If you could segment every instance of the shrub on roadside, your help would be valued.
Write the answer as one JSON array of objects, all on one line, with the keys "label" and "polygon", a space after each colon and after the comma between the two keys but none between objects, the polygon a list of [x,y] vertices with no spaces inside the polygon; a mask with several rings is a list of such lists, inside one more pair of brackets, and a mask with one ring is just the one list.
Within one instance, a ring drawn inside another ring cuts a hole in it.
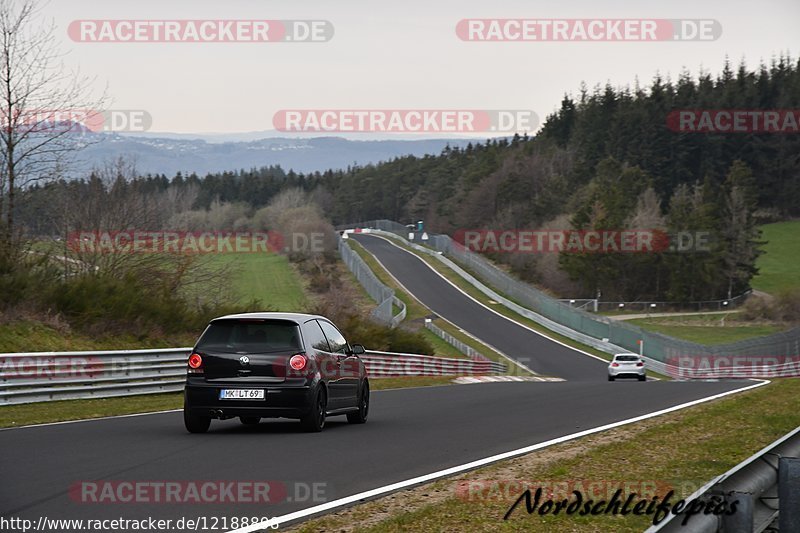
[{"label": "shrub on roadside", "polygon": [[220,315],[264,308],[259,302],[236,305],[224,300],[190,302],[183,298],[176,285],[186,281],[178,276],[133,268],[123,272],[102,271],[65,274],[58,259],[47,255],[28,251],[12,254],[7,251],[0,255],[0,314],[8,321],[15,317],[57,322],[63,328],[100,336],[122,334],[158,338],[165,334],[186,333],[200,333],[210,319]]},{"label": "shrub on roadside", "polygon": [[780,293],[773,298],[749,298],[742,307],[741,317],[745,320],[752,321],[761,320],[790,323],[800,323],[800,289],[790,289]]},{"label": "shrub on roadside", "polygon": [[393,328],[375,321],[367,316],[363,316],[353,312],[352,303],[332,292],[319,299],[317,304],[310,309],[311,313],[322,315],[332,320],[342,331],[345,336],[350,342],[362,344],[368,349],[373,350],[433,355],[434,349],[430,342],[419,333],[406,330],[401,327]]}]

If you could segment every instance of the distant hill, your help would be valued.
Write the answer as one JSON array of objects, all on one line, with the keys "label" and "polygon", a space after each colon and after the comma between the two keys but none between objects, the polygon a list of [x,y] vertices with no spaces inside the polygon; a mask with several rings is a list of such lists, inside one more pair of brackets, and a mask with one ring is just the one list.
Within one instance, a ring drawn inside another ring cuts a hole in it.
[{"label": "distant hill", "polygon": [[438,155],[447,146],[465,146],[470,140],[462,139],[381,140],[350,140],[338,137],[295,138],[273,137],[249,141],[215,142],[196,138],[141,136],[113,134],[96,134],[94,143],[86,147],[80,154],[81,162],[75,172],[82,174],[91,167],[122,156],[133,158],[140,173],[164,174],[170,177],[179,171],[185,174],[194,172],[201,176],[207,173],[266,166],[279,165],[286,170],[305,173],[330,169],[345,169],[349,166],[369,164],[392,160],[396,157],[409,155],[422,156],[429,154]]}]

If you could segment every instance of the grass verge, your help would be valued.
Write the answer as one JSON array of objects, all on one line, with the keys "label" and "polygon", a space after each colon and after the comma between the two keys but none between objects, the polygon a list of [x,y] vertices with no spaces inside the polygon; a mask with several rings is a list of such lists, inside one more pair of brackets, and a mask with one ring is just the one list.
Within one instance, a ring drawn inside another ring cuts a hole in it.
[{"label": "grass verge", "polygon": [[0,325],[0,353],[47,351],[79,351],[102,350],[135,349],[170,348],[188,346],[193,345],[196,340],[196,334],[175,335],[162,338],[155,338],[144,335],[139,336],[127,335],[117,335],[105,337],[95,337],[61,330],[43,323],[30,320],[22,320]]},{"label": "grass verge", "polygon": [[769,224],[761,226],[762,234],[762,240],[767,241],[763,248],[764,252],[758,259],[756,265],[760,272],[751,282],[752,288],[773,294],[800,287],[800,220]]},{"label": "grass verge", "polygon": [[293,312],[307,307],[308,300],[303,287],[302,281],[291,265],[287,257],[279,254],[243,254],[219,254],[211,258],[211,262],[217,262],[221,265],[229,265],[233,271],[232,288],[235,295],[242,301],[259,300],[271,310],[276,311]]},{"label": "grass verge", "polygon": [[42,402],[18,405],[0,406],[0,427],[11,427],[36,424],[105,417],[167,410],[181,408],[183,400],[182,392],[157,394],[141,395],[122,397]]},{"label": "grass verge", "polygon": [[[147,330],[140,335],[123,335],[91,336],[71,331],[62,324],[52,325],[34,320],[15,320],[0,326],[0,352],[69,351],[168,348],[193,345],[201,331],[170,335],[155,335]],[[300,277],[294,270],[286,257],[276,254],[221,254],[210,258],[212,268],[216,265],[229,265],[232,270],[232,288],[235,295],[243,301],[257,299],[273,311],[291,311],[306,310],[308,300]]]},{"label": "grass verge", "polygon": [[373,377],[369,379],[370,387],[371,391],[405,388],[447,385],[451,385],[455,376],[402,376],[400,377]]},{"label": "grass verge", "polygon": [[741,340],[773,334],[786,329],[776,325],[762,324],[751,324],[739,322],[731,315],[719,314],[702,315],[632,319],[627,322],[649,330],[657,332],[677,338],[708,345],[731,343]]},{"label": "grass verge", "polygon": [[608,497],[619,487],[625,494],[639,490],[663,497],[669,489],[676,490],[672,502],[689,495],[710,479],[728,470],[757,451],[800,425],[800,379],[783,379],[757,389],[544,449],[467,473],[401,492],[295,526],[294,531],[379,532],[474,531],[641,532],[651,524],[652,516],[578,516],[526,514],[524,503],[505,522],[502,517],[525,488],[579,486],[594,491],[595,501]]}]

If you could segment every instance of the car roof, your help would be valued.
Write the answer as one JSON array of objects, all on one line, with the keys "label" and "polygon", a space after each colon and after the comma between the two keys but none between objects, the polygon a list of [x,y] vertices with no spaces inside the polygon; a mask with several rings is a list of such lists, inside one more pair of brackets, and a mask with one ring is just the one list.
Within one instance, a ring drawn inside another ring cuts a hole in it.
[{"label": "car roof", "polygon": [[244,313],[227,315],[215,318],[212,321],[232,319],[263,319],[284,320],[293,321],[299,323],[305,322],[312,319],[322,319],[328,321],[330,320],[320,315],[301,313],[271,312],[253,312],[249,313]]},{"label": "car roof", "polygon": [[631,356],[640,357],[640,355],[635,353],[629,352],[625,352],[627,353],[622,353],[614,354],[614,356],[615,358],[619,356]]}]

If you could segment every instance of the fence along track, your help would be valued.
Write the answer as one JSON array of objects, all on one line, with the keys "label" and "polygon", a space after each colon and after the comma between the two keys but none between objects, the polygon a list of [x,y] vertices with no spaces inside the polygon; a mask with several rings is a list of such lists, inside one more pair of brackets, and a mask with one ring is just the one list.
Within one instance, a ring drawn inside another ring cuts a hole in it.
[{"label": "fence along track", "polygon": [[[59,400],[113,397],[182,391],[185,383],[186,362],[192,348],[174,349],[62,352],[41,352],[0,354],[0,405],[6,405]],[[464,359],[453,359],[414,354],[369,351],[360,357],[366,364],[368,375],[379,377],[402,376],[434,376],[504,374],[507,368],[502,363]]]},{"label": "fence along track", "polygon": [[[417,245],[407,240],[408,228],[396,222],[385,220],[375,220],[357,224],[362,228],[374,228],[421,252],[431,255],[450,267],[475,287],[512,310],[558,333],[608,353],[630,352],[639,353],[639,340],[644,342],[644,352],[650,368],[657,372],[685,377],[700,377],[711,379],[730,377],[770,377],[800,375],[800,327],[776,334],[713,346],[691,342],[646,330],[634,325],[587,312],[555,299],[532,286],[515,279],[478,254],[469,251],[446,235],[429,234],[427,244],[430,248]],[[684,371],[689,368],[695,369],[694,375]]]}]

